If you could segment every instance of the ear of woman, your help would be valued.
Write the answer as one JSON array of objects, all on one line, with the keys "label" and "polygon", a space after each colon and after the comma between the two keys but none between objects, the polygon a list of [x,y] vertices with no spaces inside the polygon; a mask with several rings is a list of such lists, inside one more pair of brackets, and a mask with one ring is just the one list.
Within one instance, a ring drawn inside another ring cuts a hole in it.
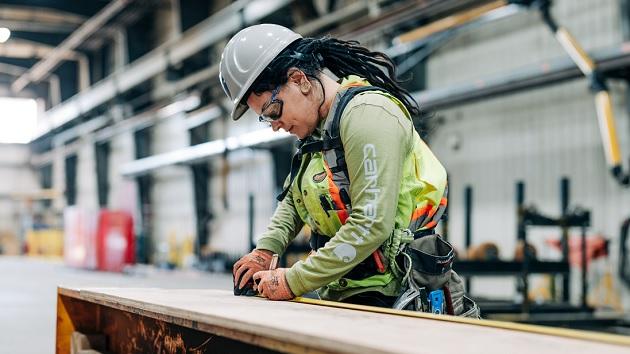
[{"label": "ear of woman", "polygon": [[312,85],[310,83],[308,80],[305,80],[300,83],[300,89],[303,94],[308,94],[311,90]]},{"label": "ear of woman", "polygon": [[294,83],[298,85],[302,94],[307,94],[311,92],[312,85],[305,74],[300,70],[296,68],[293,68],[288,71],[289,81]]}]

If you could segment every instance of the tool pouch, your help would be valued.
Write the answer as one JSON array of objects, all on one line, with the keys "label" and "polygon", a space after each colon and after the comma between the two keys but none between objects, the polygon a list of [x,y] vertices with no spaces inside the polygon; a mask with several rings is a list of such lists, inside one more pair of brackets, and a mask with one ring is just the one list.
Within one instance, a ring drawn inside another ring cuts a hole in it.
[{"label": "tool pouch", "polygon": [[405,260],[405,268],[410,270],[409,278],[421,286],[426,286],[430,291],[442,288],[450,279],[452,271],[452,265],[454,257],[454,251],[451,245],[436,234],[432,234],[417,238],[408,244],[404,250]]},{"label": "tool pouch", "polygon": [[407,289],[399,298],[393,308],[421,311],[426,311],[426,306],[418,306],[423,303],[424,299],[412,299],[416,297],[420,297],[429,292],[444,288],[447,299],[448,313],[459,316],[479,318],[479,310],[476,304],[469,298],[465,296],[464,284],[460,276],[452,270],[452,266],[454,258],[454,248],[437,234],[431,234],[418,237],[406,245],[400,255],[404,264],[404,268],[406,273]]},{"label": "tool pouch", "polygon": [[461,277],[456,272],[451,270],[451,275],[449,280],[446,285],[450,292],[454,315],[463,317],[476,318],[480,318],[480,311],[478,305],[471,299],[465,295],[464,283]]}]

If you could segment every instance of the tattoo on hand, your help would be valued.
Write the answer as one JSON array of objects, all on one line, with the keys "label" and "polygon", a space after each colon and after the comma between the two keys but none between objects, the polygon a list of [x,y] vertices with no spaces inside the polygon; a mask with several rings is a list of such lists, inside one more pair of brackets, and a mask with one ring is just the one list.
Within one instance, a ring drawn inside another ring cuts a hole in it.
[{"label": "tattoo on hand", "polygon": [[277,291],[279,287],[279,281],[278,277],[279,276],[273,275],[270,280],[269,283],[268,290],[270,294],[275,294]]},{"label": "tattoo on hand", "polygon": [[254,258],[254,262],[255,262],[261,266],[264,266],[265,262],[265,259],[260,256],[255,256]]}]

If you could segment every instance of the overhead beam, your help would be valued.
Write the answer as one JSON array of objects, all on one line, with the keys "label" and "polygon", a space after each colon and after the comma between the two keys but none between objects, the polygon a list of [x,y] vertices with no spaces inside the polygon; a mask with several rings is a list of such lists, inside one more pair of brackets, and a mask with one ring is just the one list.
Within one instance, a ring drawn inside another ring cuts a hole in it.
[{"label": "overhead beam", "polygon": [[[342,38],[351,38],[359,35],[363,36],[370,35],[375,32],[371,28],[377,24],[382,27],[391,28],[398,23],[424,16],[436,16],[456,10],[465,5],[471,6],[477,3],[482,4],[489,2],[489,0],[434,0],[420,3],[409,1],[403,4],[397,4],[387,8],[386,12],[380,17],[371,21],[370,31],[366,32],[366,28],[360,29],[356,22],[364,23],[364,20],[352,20],[358,18],[362,18],[368,14],[370,6],[367,1],[358,1],[352,3],[293,29],[297,32],[305,36],[317,34],[325,28],[334,24],[344,22],[344,29],[347,31],[334,34]],[[219,71],[218,65],[214,65],[201,70],[171,85],[164,85],[156,88],[157,97],[166,97],[203,82],[209,82],[217,78]],[[386,0],[375,0],[374,4],[380,6]],[[352,32],[347,32],[349,27]]]},{"label": "overhead beam", "polygon": [[362,43],[368,42],[376,38],[392,35],[394,29],[398,28],[401,24],[410,23],[416,23],[421,20],[428,21],[434,21],[459,11],[486,4],[494,0],[428,0],[424,1],[409,1],[400,3],[396,3],[388,7],[389,10],[383,9],[382,14],[377,18],[370,19],[362,18],[354,21],[342,27],[343,32],[338,30],[332,32],[332,35],[339,38],[356,40]]},{"label": "overhead beam", "polygon": [[78,26],[87,21],[85,17],[74,13],[57,10],[52,8],[35,6],[22,6],[0,5],[0,20],[5,27],[6,21],[29,22],[50,25],[73,25]]},{"label": "overhead beam", "polygon": [[70,33],[77,29],[79,25],[70,23],[43,23],[31,21],[22,21],[18,20],[4,19],[0,18],[0,24],[4,27],[9,28],[13,32],[29,32],[52,33]]},{"label": "overhead beam", "polygon": [[4,63],[0,63],[0,72],[9,75],[17,77],[27,71],[27,68],[25,68],[20,66]]},{"label": "overhead beam", "polygon": [[[49,86],[49,98],[52,105],[58,104],[60,101],[61,90],[59,78],[56,74],[51,74],[47,79]],[[18,77],[29,69],[23,67],[4,63],[0,63],[0,72],[14,77]]]},{"label": "overhead beam", "polygon": [[[368,8],[367,2],[363,1],[359,1],[350,4],[344,7],[319,18],[294,28],[294,31],[305,36],[313,35],[321,31],[321,29],[339,22],[367,14]],[[198,71],[170,85],[163,85],[156,88],[156,96],[161,98],[171,96],[188,88],[199,84],[203,82],[209,82],[218,77],[219,71],[219,65],[214,65]],[[376,0],[379,5],[383,0]]]},{"label": "overhead beam", "polygon": [[[478,79],[466,84],[438,89],[432,89],[413,93],[414,98],[418,101],[423,108],[432,110],[448,108],[459,105],[519,92],[525,90],[546,86],[574,79],[583,78],[583,74],[570,58],[565,57],[550,61],[546,61],[517,70],[511,70],[507,73],[491,77]],[[608,49],[590,53],[603,74],[626,67],[630,67],[630,42],[625,42],[620,45]]]},{"label": "overhead beam", "polygon": [[26,73],[20,77],[11,85],[11,89],[15,92],[19,92],[31,82],[36,82],[40,80],[52,70],[56,68],[62,60],[65,53],[74,49],[95,32],[99,29],[133,0],[114,0],[93,17],[84,23],[55,49],[49,56],[36,64]]},{"label": "overhead beam", "polygon": [[121,33],[116,33],[121,31],[126,33],[126,29],[141,19],[145,15],[152,12],[156,0],[143,0],[141,1],[136,1],[133,5],[125,9],[115,20],[105,26],[95,35],[86,40],[81,46],[82,49],[89,50],[97,50],[107,44],[112,40],[116,41],[116,37]]},{"label": "overhead beam", "polygon": [[[47,45],[24,40],[19,40],[4,44],[0,46],[0,57],[28,59],[35,58],[46,58],[54,54],[55,47]],[[61,59],[68,61],[69,60],[77,62],[77,74],[79,91],[85,90],[89,85],[89,59],[85,54],[71,50],[68,50],[61,55]],[[57,105],[60,101],[59,96],[51,96],[51,103]],[[28,74],[28,69],[27,69],[18,78]],[[56,81],[58,84],[58,79],[55,75],[55,78],[47,81]],[[41,78],[44,80],[54,74],[48,74],[46,78]],[[17,92],[11,91],[15,94]]]},{"label": "overhead beam", "polygon": [[463,24],[474,20],[493,10],[503,7],[507,5],[505,0],[499,0],[494,2],[470,9],[447,17],[431,23],[425,26],[413,30],[396,37],[401,43],[405,43],[423,39],[436,33],[459,26]]},{"label": "overhead beam", "polygon": [[[226,37],[240,28],[241,20],[245,24],[252,23],[292,2],[292,0],[257,1],[249,2],[241,0],[225,8],[183,34],[179,41],[162,45],[129,65],[122,71],[112,75],[84,92],[68,100],[58,107],[54,107],[45,114],[45,119],[49,120],[49,127],[39,130],[36,139],[48,133],[52,129],[67,123],[84,113],[166,69],[169,64],[176,64],[195,52],[213,44]],[[358,1],[297,28],[294,30],[305,35],[311,35],[332,24],[349,20],[367,12],[370,5],[363,1]],[[182,90],[205,81],[212,81],[218,74],[218,65],[213,65],[174,84],[158,88],[157,95],[160,99],[173,94],[174,90]],[[417,9],[427,16],[445,12],[455,6],[452,0],[447,6],[436,0]],[[488,2],[481,0],[465,0],[466,4]],[[383,0],[376,0],[378,5]]]},{"label": "overhead beam", "polygon": [[[303,25],[296,27],[295,31],[305,36],[314,34],[323,28],[344,21],[366,15],[369,10],[369,5],[367,1],[357,1],[346,6],[340,9],[320,17]],[[380,5],[385,0],[375,0],[376,5]]]},{"label": "overhead beam", "polygon": [[179,63],[194,54],[220,41],[248,24],[255,23],[260,19],[292,2],[292,0],[240,0],[223,9],[184,33],[180,38],[163,44],[127,66],[122,70],[111,75],[82,93],[74,96],[58,106],[46,112],[44,118],[49,121],[48,126],[38,132],[36,139],[48,133],[52,129],[62,126],[86,112],[106,102],[165,70],[171,65]]},{"label": "overhead beam", "polygon": [[208,160],[212,158],[222,156],[226,152],[245,148],[249,148],[271,144],[276,144],[293,138],[288,132],[275,132],[269,128],[265,128],[242,134],[238,136],[230,137],[179,149],[165,153],[152,156],[127,163],[121,166],[121,175],[125,177],[136,177],[150,173],[155,170],[168,166],[183,164],[191,164]]},{"label": "overhead beam", "polygon": [[[40,43],[24,40],[12,40],[8,42],[0,45],[0,57],[19,58],[25,59],[38,58],[45,58],[51,55],[55,49],[55,47]],[[66,60],[77,60],[85,55],[71,50],[64,52],[59,59]]]},{"label": "overhead beam", "polygon": [[[53,150],[64,146],[63,155],[74,153],[81,145],[72,145],[73,149],[68,148],[69,142],[84,136],[91,136],[91,140],[96,143],[110,140],[114,136],[130,131],[138,131],[156,124],[161,120],[178,113],[190,111],[198,99],[190,96],[168,104],[152,108],[112,124],[117,120],[109,115],[102,115],[56,134],[52,138]],[[198,125],[217,119],[223,115],[222,111],[217,105],[211,104],[187,113],[186,128],[190,129]],[[35,166],[40,166],[51,163],[54,158],[54,152],[50,151],[42,154],[34,155],[30,162]]]}]

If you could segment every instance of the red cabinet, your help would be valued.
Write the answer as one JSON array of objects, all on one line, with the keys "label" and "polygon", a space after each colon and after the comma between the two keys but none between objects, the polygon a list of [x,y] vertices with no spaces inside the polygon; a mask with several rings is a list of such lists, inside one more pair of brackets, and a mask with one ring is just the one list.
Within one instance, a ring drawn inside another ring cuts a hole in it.
[{"label": "red cabinet", "polygon": [[135,263],[135,239],[133,231],[133,220],[131,214],[127,212],[121,211],[101,210],[99,214],[96,242],[97,250],[97,266],[99,270],[119,272],[122,271],[125,265]]}]

